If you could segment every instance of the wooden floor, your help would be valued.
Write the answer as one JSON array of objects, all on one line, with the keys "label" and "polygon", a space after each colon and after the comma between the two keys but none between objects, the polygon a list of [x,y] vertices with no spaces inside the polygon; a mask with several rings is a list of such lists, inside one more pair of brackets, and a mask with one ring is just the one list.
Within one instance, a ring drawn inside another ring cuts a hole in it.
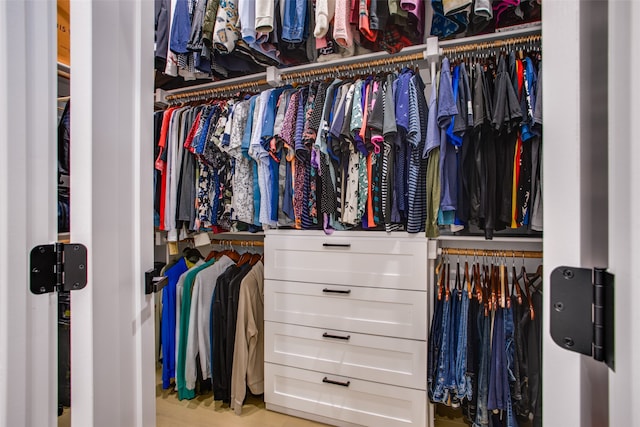
[{"label": "wooden floor", "polygon": [[[249,396],[244,402],[242,414],[238,416],[228,406],[219,401],[214,401],[212,395],[198,396],[192,400],[178,400],[176,391],[170,390],[163,390],[161,386],[160,373],[158,370],[156,393],[156,427],[325,427],[326,425],[266,410],[264,402],[262,397]],[[58,427],[70,427],[70,408],[65,408],[62,416],[58,418]]]},{"label": "wooden floor", "polygon": [[[244,402],[242,415],[238,416],[226,405],[219,401],[214,401],[212,395],[199,396],[192,400],[179,401],[175,390],[162,390],[159,370],[157,374],[156,401],[156,427],[322,427],[326,425],[266,410],[262,397],[249,396]],[[460,412],[440,407],[437,411],[435,427],[460,427],[469,425],[460,417]],[[62,416],[58,418],[58,427],[70,427],[70,408],[65,408]]]}]

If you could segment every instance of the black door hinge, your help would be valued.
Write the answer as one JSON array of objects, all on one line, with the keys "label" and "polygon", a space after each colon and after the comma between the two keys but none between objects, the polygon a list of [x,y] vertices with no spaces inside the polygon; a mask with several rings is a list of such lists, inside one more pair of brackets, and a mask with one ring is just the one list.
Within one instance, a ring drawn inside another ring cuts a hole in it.
[{"label": "black door hinge", "polygon": [[562,266],[555,269],[551,272],[550,329],[552,338],[560,347],[586,355],[591,356],[596,360],[605,362],[609,368],[614,369],[614,275],[601,268],[588,269]]},{"label": "black door hinge", "polygon": [[81,244],[74,244],[55,243],[46,245],[39,245],[33,248],[30,253],[30,289],[33,294],[41,294],[60,291],[80,290],[87,285],[87,248]]}]

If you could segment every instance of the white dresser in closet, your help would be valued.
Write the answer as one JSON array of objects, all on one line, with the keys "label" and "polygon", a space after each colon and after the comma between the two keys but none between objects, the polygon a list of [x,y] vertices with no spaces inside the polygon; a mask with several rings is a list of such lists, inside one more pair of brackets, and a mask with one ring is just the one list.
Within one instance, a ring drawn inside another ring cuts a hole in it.
[{"label": "white dresser in closet", "polygon": [[375,232],[336,232],[328,237],[322,232],[293,230],[272,230],[265,235],[265,402],[268,409],[342,426],[427,426],[426,370],[427,346],[427,242],[423,235]]}]

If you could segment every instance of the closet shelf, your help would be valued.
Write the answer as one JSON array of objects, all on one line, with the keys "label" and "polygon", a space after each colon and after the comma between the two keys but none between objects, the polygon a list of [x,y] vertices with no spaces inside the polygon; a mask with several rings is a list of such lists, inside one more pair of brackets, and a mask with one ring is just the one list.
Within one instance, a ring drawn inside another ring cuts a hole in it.
[{"label": "closet shelf", "polygon": [[519,43],[539,41],[541,32],[541,24],[537,23],[530,26],[482,35],[449,40],[440,42],[436,37],[428,37],[427,43],[407,47],[395,54],[390,54],[386,52],[377,52],[329,61],[312,63],[280,69],[273,66],[267,68],[266,72],[258,73],[196,86],[166,91],[160,89],[156,90],[156,105],[168,105],[170,101],[198,99],[221,92],[252,88],[258,90],[263,88],[280,86],[288,80],[294,80],[303,77],[311,77],[373,67],[388,66],[393,64],[427,60],[434,63],[445,52],[466,51],[470,49],[491,48],[504,46]]}]

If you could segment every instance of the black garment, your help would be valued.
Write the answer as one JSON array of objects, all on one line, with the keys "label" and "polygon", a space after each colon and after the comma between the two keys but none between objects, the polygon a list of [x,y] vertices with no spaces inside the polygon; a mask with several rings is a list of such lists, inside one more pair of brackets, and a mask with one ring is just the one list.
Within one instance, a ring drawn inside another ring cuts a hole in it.
[{"label": "black garment", "polygon": [[529,378],[530,392],[531,412],[533,415],[533,427],[542,427],[542,421],[542,348],[541,344],[542,336],[542,327],[541,322],[543,302],[541,292],[537,291],[531,295],[533,303],[535,315],[534,319],[529,325],[528,343],[529,366]]},{"label": "black garment", "polygon": [[499,61],[494,90],[494,105],[492,125],[496,133],[496,142],[497,180],[496,195],[498,203],[497,221],[495,226],[496,230],[503,229],[511,225],[512,210],[513,164],[518,127],[522,118],[522,113],[518,99],[509,76],[504,55]]},{"label": "black garment", "polygon": [[227,372],[227,368],[231,362],[227,362],[227,327],[228,321],[229,285],[233,277],[237,274],[239,267],[232,265],[225,270],[217,279],[214,292],[213,307],[213,331],[212,366],[212,377],[214,400],[221,400],[226,403],[230,403],[230,384],[229,380],[231,373]]},{"label": "black garment", "polygon": [[472,298],[469,302],[468,322],[467,331],[467,365],[466,369],[467,375],[471,378],[472,396],[471,401],[465,400],[463,406],[465,415],[468,420],[473,423],[476,417],[477,407],[478,381],[478,371],[480,359],[481,343],[481,332],[483,312],[480,308],[479,302],[476,298]]},{"label": "black garment", "polygon": [[486,72],[482,71],[482,89],[484,105],[484,120],[479,121],[475,128],[475,133],[476,143],[480,149],[481,164],[479,169],[481,179],[480,210],[479,208],[480,227],[485,229],[485,238],[489,240],[493,238],[493,234],[496,229],[498,207],[496,201],[497,183],[498,185],[496,154],[495,132],[492,125],[493,117],[493,102],[494,82],[491,72]]},{"label": "black garment", "polygon": [[223,401],[230,402],[232,367],[235,341],[236,325],[239,297],[241,283],[244,278],[252,268],[251,264],[246,264],[235,269],[236,273],[231,279],[228,284],[228,293],[227,312],[226,317],[227,321],[226,328],[226,349],[224,349],[226,354],[225,359],[225,371],[226,376],[225,383],[229,385],[229,389],[224,392],[229,394],[226,401],[224,398],[226,394],[223,395]]},{"label": "black garment", "polygon": [[473,164],[473,158],[470,154],[473,147],[471,133],[473,125],[473,110],[468,108],[472,105],[472,96],[469,79],[465,64],[462,62],[459,66],[458,97],[457,101],[458,115],[456,115],[454,123],[454,133],[463,138],[462,145],[458,151],[457,186],[458,190],[456,193],[457,202],[456,217],[464,223],[468,222],[470,215],[470,179],[472,174]]},{"label": "black garment", "polygon": [[68,232],[70,229],[70,192],[68,184],[70,172],[70,101],[67,101],[58,125],[58,232]]}]

